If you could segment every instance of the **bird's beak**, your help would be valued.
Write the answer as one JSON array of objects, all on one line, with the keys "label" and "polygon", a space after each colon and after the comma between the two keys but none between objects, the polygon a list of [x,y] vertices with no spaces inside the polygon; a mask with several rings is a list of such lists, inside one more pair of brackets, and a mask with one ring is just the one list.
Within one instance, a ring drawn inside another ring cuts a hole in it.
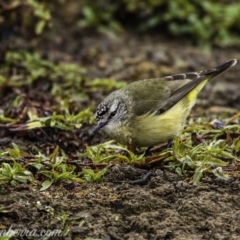
[{"label": "bird's beak", "polygon": [[99,122],[95,128],[93,130],[91,134],[92,135],[93,135],[108,123],[106,122]]}]

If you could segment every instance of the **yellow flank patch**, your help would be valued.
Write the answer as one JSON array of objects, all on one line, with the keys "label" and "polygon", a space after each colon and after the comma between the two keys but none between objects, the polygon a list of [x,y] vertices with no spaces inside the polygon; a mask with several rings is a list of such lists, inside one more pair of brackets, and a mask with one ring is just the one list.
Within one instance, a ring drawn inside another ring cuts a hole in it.
[{"label": "yellow flank patch", "polygon": [[208,81],[210,79],[205,79],[205,80],[198,84],[193,90],[188,93],[187,97],[190,103],[194,103],[192,104],[191,104],[192,106],[195,102],[195,98],[196,99],[198,94],[202,89]]},{"label": "yellow flank patch", "polygon": [[160,143],[165,142],[172,138],[180,131],[184,124],[187,116],[190,110],[190,102],[186,97],[178,102],[171,108],[165,112],[159,115],[155,115],[154,113],[148,114],[143,115],[136,118],[134,124],[134,128],[132,132],[132,138],[135,144],[139,146],[151,146],[157,144],[155,143]]}]

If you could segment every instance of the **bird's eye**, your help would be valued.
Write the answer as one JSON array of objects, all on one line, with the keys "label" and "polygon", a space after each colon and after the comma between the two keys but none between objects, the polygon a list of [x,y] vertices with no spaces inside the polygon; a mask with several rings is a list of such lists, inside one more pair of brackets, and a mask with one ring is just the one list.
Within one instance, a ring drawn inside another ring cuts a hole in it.
[{"label": "bird's eye", "polygon": [[115,116],[117,111],[115,110],[116,111],[112,111],[110,114],[111,117],[114,117]]}]

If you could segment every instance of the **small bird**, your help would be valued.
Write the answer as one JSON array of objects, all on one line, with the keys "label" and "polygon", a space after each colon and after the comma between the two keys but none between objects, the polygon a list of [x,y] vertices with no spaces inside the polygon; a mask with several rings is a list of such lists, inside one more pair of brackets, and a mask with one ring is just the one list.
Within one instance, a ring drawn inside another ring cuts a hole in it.
[{"label": "small bird", "polygon": [[113,92],[102,101],[97,108],[95,116],[98,123],[93,132],[94,135],[98,130],[103,129],[111,138],[124,145],[126,145],[131,149],[134,147],[149,147],[166,142],[174,138],[183,127],[187,117],[191,109],[194,105],[198,94],[207,82],[211,79],[238,63],[236,59],[232,59],[212,69],[198,72],[192,72],[174,75],[161,78],[141,80],[133,82],[122,88]]}]

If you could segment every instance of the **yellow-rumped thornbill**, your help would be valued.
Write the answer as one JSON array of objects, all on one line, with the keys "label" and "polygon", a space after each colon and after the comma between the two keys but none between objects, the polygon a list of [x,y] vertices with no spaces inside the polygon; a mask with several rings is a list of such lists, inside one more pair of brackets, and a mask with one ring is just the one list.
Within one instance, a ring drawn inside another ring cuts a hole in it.
[{"label": "yellow-rumped thornbill", "polygon": [[232,59],[209,70],[179,74],[162,78],[141,80],[133,82],[122,88],[113,92],[102,101],[97,108],[96,113],[97,125],[93,131],[93,134],[102,129],[113,139],[122,144],[132,147],[147,147],[156,145],[167,141],[174,138],[183,127],[187,117],[196,100],[198,94],[207,82],[224,71],[235,65],[238,60]]}]

